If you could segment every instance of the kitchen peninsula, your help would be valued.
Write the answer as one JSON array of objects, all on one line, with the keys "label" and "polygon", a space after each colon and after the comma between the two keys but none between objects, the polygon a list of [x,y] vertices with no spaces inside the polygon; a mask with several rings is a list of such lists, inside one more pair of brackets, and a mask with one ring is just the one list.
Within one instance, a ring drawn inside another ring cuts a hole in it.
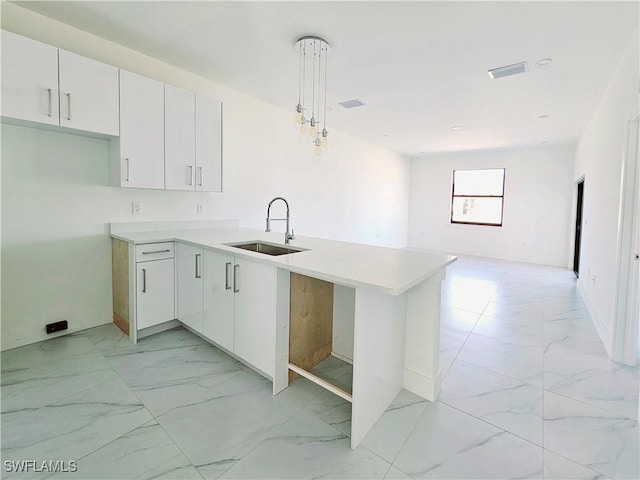
[{"label": "kitchen peninsula", "polygon": [[[352,403],[351,446],[356,447],[402,388],[430,400],[436,400],[440,387],[439,354],[440,286],[446,267],[457,258],[445,255],[297,236],[286,249],[273,254],[283,242],[282,233],[238,228],[234,222],[177,222],[170,224],[111,224],[113,244],[114,322],[136,342],[140,338],[181,324],[272,380],[274,394],[281,393],[295,376],[302,375]],[[354,365],[351,389],[340,388],[312,373],[312,367],[330,355]],[[258,244],[270,249],[272,253],[260,253]]]}]

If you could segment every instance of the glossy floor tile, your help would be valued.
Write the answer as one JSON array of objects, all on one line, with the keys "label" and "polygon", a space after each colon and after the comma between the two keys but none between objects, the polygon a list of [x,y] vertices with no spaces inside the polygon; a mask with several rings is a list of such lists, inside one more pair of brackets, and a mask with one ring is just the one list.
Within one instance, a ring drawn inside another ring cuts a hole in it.
[{"label": "glossy floor tile", "polygon": [[440,401],[493,425],[499,427],[535,444],[542,446],[543,442],[543,391],[542,387],[535,386],[512,378],[506,377],[464,362],[456,362],[449,371],[443,383]]},{"label": "glossy floor tile", "polygon": [[542,477],[543,461],[542,448],[463,412],[439,402],[434,404],[429,404],[395,461],[393,465],[414,478],[538,478]]},{"label": "glossy floor tile", "polygon": [[254,449],[227,471],[221,478],[226,479],[241,478],[300,479],[302,474],[305,478],[324,478],[363,479],[384,478],[391,465],[368,449],[361,446],[351,451],[349,437],[305,410],[301,412],[280,428],[272,433]]},{"label": "glossy floor tile", "polygon": [[546,391],[544,400],[545,422],[544,429],[545,447],[573,461],[611,478],[638,479],[640,445],[638,423],[634,420]]},{"label": "glossy floor tile", "polygon": [[[79,460],[77,466],[78,470],[84,479],[94,479],[111,478],[115,479],[132,478],[192,479],[203,479],[198,471],[177,447],[171,439],[154,420],[122,436]],[[54,474],[51,478],[58,479],[70,479],[77,478],[78,472]]]},{"label": "glossy floor tile", "polygon": [[[402,390],[356,450],[350,450],[351,404],[301,377],[274,398],[271,382],[181,327],[142,339],[136,346],[112,324],[1,353],[2,461],[77,461],[78,472],[3,472],[2,478],[128,479],[133,478],[203,479],[350,478],[385,479],[431,478],[448,479],[639,479],[638,369],[610,362],[576,289],[574,273],[561,269],[463,256],[449,268],[442,287],[440,370],[443,379],[441,397],[434,404]],[[351,382],[351,366],[331,357],[319,366],[323,376],[347,389]]]}]

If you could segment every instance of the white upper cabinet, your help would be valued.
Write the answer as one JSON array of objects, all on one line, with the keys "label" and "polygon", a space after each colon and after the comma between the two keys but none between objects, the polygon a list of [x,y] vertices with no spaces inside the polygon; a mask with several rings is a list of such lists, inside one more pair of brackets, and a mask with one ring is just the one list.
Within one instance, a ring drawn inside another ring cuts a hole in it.
[{"label": "white upper cabinet", "polygon": [[140,188],[165,189],[164,163],[164,83],[120,69],[120,136],[110,141],[111,183],[114,186]]},{"label": "white upper cabinet", "polygon": [[59,81],[60,103],[60,125],[67,127],[114,136],[119,135],[118,88],[118,68],[63,50],[59,50]]},{"label": "white upper cabinet", "polygon": [[55,47],[3,30],[2,35],[2,115],[13,119],[50,125],[56,125],[111,136],[118,136],[118,69],[113,66],[59,49]]},{"label": "white upper cabinet", "polygon": [[222,105],[220,101],[172,86],[165,85],[165,177],[166,189],[214,192],[222,192]]},{"label": "white upper cabinet", "polygon": [[54,125],[59,125],[58,81],[58,48],[3,30],[1,34],[2,50],[1,64],[2,78],[2,95],[1,110],[2,116],[22,120]]},{"label": "white upper cabinet", "polygon": [[196,171],[195,182],[197,191],[222,192],[222,102],[196,93],[196,136]]},{"label": "white upper cabinet", "polygon": [[166,189],[177,190],[195,190],[196,162],[195,152],[196,146],[196,138],[195,93],[169,85],[165,85],[165,181]]},{"label": "white upper cabinet", "polygon": [[222,192],[222,102],[176,87],[3,30],[1,34],[1,99],[0,114],[10,122],[57,126],[109,137],[110,185],[119,187],[218,192]]}]

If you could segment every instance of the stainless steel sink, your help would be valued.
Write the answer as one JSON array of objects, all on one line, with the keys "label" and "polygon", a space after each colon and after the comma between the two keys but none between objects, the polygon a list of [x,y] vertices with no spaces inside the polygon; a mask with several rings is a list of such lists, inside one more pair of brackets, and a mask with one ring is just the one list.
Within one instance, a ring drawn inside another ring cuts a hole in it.
[{"label": "stainless steel sink", "polygon": [[234,243],[226,244],[229,246],[273,256],[277,256],[305,251],[307,249],[294,248],[257,241],[252,241],[248,242]]}]

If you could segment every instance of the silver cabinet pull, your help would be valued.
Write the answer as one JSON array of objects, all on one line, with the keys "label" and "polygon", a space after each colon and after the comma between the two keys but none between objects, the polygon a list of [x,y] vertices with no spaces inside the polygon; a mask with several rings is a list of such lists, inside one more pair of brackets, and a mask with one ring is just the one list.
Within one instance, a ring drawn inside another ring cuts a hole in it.
[{"label": "silver cabinet pull", "polygon": [[189,170],[189,178],[188,185],[191,186],[193,185],[193,168],[195,168],[191,165],[188,166]]},{"label": "silver cabinet pull", "polygon": [[198,167],[198,168],[200,172],[200,177],[199,186],[203,186],[203,167]]},{"label": "silver cabinet pull", "polygon": [[240,291],[238,285],[239,269],[240,265],[235,263],[234,268],[233,291],[234,293],[238,293]]},{"label": "silver cabinet pull", "polygon": [[202,256],[201,254],[196,254],[195,257],[195,278],[197,278],[197,279],[202,277],[201,273],[199,270],[199,265],[200,261],[199,261]]},{"label": "silver cabinet pull", "polygon": [[143,255],[150,254],[167,253],[171,251],[170,249],[166,249],[164,250],[148,251],[142,252]]},{"label": "silver cabinet pull", "polygon": [[124,180],[125,181],[130,181],[130,160],[128,157],[123,159],[126,163],[126,176]]},{"label": "silver cabinet pull", "polygon": [[225,265],[225,290],[230,290],[231,288],[230,281],[230,268],[232,264],[231,262],[227,262]]},{"label": "silver cabinet pull", "polygon": [[67,120],[71,121],[71,93],[68,93],[66,94],[67,98],[67,107],[68,109]]},{"label": "silver cabinet pull", "polygon": [[47,88],[48,96],[48,117],[52,117],[52,90],[50,87],[48,90]]},{"label": "silver cabinet pull", "polygon": [[146,269],[143,268],[142,271],[142,293],[146,293]]}]

